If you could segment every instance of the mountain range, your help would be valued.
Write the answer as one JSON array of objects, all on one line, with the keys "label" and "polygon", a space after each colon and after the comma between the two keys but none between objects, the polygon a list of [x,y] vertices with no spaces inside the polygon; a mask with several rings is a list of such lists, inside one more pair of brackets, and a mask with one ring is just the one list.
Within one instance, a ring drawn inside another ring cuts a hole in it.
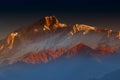
[{"label": "mountain range", "polygon": [[4,39],[0,40],[0,64],[6,63],[8,64],[12,64],[16,62],[21,61],[27,63],[32,63],[47,62],[50,60],[55,59],[61,56],[65,56],[64,55],[71,57],[69,56],[80,54],[89,56],[94,57],[99,57],[112,54],[120,51],[120,31],[114,31],[110,29],[105,29],[91,26],[83,24],[77,24],[71,25],[63,23],[62,23],[54,16],[47,16],[40,19],[40,20],[32,24],[33,25],[24,26],[12,32]]}]

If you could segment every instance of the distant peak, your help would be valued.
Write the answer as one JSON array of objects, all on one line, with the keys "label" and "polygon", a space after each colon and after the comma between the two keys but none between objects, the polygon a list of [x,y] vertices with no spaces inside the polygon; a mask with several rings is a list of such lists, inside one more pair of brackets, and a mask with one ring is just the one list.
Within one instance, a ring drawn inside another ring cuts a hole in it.
[{"label": "distant peak", "polygon": [[43,28],[44,32],[46,30],[56,30],[54,29],[66,27],[68,26],[65,24],[60,23],[58,19],[54,16],[47,16],[43,18]]}]

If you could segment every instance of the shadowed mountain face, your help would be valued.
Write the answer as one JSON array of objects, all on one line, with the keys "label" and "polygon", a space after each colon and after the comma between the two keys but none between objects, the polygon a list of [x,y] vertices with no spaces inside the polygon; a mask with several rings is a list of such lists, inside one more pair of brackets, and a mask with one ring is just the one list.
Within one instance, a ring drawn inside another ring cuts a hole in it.
[{"label": "shadowed mountain face", "polygon": [[120,70],[116,70],[114,71],[109,73],[98,79],[89,79],[92,80],[119,80],[120,78]]},{"label": "shadowed mountain face", "polygon": [[20,61],[31,63],[46,62],[52,59],[54,59],[64,55],[70,55],[70,56],[78,53],[79,52],[92,56],[99,56],[113,53],[118,52],[119,52],[120,46],[120,31],[116,31],[105,29],[94,27],[82,24],[78,24],[72,25],[72,26],[68,24],[60,23],[58,19],[54,16],[47,16],[41,19],[37,22],[31,25],[22,27],[19,29],[9,34],[6,39],[1,40],[0,47],[0,64],[1,64],[5,63],[10,64]]}]

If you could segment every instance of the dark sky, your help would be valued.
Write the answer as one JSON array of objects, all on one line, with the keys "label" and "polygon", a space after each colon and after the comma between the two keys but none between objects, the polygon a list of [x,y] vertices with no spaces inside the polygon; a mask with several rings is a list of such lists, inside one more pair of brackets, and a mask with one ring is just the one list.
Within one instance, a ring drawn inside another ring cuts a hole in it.
[{"label": "dark sky", "polygon": [[114,12],[112,11],[116,12],[120,12],[119,7],[120,7],[119,0],[114,1],[116,0],[1,0],[0,3],[0,9],[1,9],[0,11],[3,12],[28,12],[37,11],[35,12],[40,11],[60,11],[64,12],[67,11],[71,11],[82,12],[80,11],[89,12]]},{"label": "dark sky", "polygon": [[19,27],[26,25],[32,24],[33,23],[38,20],[42,17],[46,16],[47,15],[54,15],[59,18],[62,22],[74,24],[75,23],[82,23],[94,26],[104,26],[102,27],[110,26],[113,28],[119,28],[120,30],[120,22],[119,24],[120,18],[120,1],[116,0],[0,0],[0,38],[2,38],[4,37],[12,31],[13,31]]}]

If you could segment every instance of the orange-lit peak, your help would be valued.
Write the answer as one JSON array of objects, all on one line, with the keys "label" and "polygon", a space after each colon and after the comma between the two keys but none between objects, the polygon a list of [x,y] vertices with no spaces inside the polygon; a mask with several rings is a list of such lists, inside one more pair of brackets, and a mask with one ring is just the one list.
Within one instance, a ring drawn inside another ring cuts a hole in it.
[{"label": "orange-lit peak", "polygon": [[46,16],[44,19],[44,23],[43,27],[44,25],[43,29],[44,31],[47,30],[55,29],[60,28],[67,27],[67,25],[65,24],[60,23],[58,19],[54,16]]},{"label": "orange-lit peak", "polygon": [[0,46],[0,51],[4,49],[5,45],[4,47],[4,44]]},{"label": "orange-lit peak", "polygon": [[16,31],[15,33],[11,33],[7,38],[7,44],[9,49],[12,49],[14,44],[14,40],[15,38],[18,34]]},{"label": "orange-lit peak", "polygon": [[120,40],[120,30],[118,33],[118,37]]},{"label": "orange-lit peak", "polygon": [[109,30],[107,31],[108,33],[107,37],[109,38],[112,32],[112,30]]},{"label": "orange-lit peak", "polygon": [[96,31],[96,28],[94,27],[82,24],[76,24],[73,26],[73,30],[69,33],[72,35],[73,35],[78,32],[81,31],[83,31],[83,35],[87,34],[89,31]]},{"label": "orange-lit peak", "polygon": [[87,25],[81,24],[75,24],[72,28],[72,29],[69,34],[71,35],[75,35],[74,34],[81,31],[83,34],[84,35],[88,34],[91,30],[92,31],[106,34],[106,37],[111,38],[109,37],[115,35],[113,36],[118,38],[116,39],[120,39],[120,31],[114,31],[110,29],[99,28]]}]

